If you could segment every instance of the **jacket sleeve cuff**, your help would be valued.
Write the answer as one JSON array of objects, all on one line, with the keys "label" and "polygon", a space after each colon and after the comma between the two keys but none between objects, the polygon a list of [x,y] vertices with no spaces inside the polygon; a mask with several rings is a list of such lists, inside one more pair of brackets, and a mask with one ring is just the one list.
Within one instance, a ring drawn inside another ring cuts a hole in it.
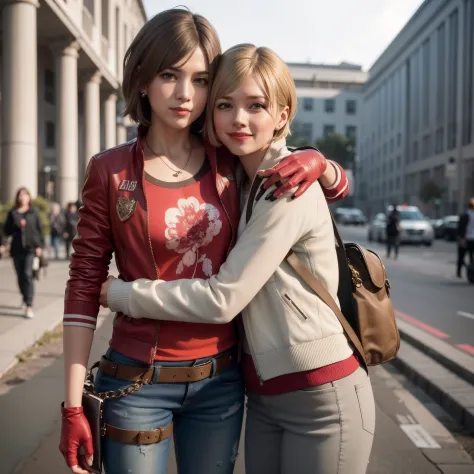
[{"label": "jacket sleeve cuff", "polygon": [[107,296],[107,303],[111,311],[116,312],[120,312],[126,315],[131,316],[129,307],[130,295],[132,287],[133,282],[125,282],[119,279],[114,279],[108,289]]}]

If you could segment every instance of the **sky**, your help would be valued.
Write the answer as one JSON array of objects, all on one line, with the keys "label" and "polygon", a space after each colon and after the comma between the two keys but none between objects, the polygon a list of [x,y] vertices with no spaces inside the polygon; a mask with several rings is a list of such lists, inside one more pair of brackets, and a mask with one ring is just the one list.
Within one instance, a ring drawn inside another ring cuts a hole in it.
[{"label": "sky", "polygon": [[361,65],[367,71],[423,2],[419,0],[236,0],[143,0],[149,17],[161,11],[181,5],[185,5],[194,13],[198,13],[206,17],[215,27],[219,35],[224,50],[236,44],[245,42],[269,47],[279,54],[286,62],[306,62],[332,64],[338,64],[343,61]]}]

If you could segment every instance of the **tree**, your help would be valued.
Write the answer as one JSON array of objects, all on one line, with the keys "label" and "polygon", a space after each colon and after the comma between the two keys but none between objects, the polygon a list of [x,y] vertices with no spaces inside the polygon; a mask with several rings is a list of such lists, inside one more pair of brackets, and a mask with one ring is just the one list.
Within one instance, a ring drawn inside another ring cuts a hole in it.
[{"label": "tree", "polygon": [[430,179],[423,182],[420,189],[419,196],[422,202],[427,203],[431,202],[432,200],[441,198],[443,194],[444,190],[441,186],[439,186],[434,180]]},{"label": "tree", "polygon": [[331,133],[316,140],[315,146],[324,154],[326,158],[337,161],[344,169],[354,169],[355,153],[355,141],[353,137],[348,137],[338,133]]}]

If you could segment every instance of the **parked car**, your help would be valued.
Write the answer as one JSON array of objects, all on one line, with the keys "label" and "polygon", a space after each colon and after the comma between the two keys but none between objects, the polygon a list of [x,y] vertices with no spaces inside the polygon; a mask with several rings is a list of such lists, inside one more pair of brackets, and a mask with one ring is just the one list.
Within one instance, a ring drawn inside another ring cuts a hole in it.
[{"label": "parked car", "polygon": [[443,236],[446,241],[456,241],[458,234],[458,230],[459,216],[455,215],[450,216],[446,216],[443,220],[444,221],[443,226]]},{"label": "parked car", "polygon": [[368,241],[370,242],[374,241],[379,242],[384,242],[386,239],[386,227],[387,219],[385,213],[377,213],[370,223],[368,229]]},{"label": "parked car", "polygon": [[[396,206],[400,214],[400,221],[401,233],[400,235],[401,243],[408,243],[423,244],[427,246],[432,246],[434,239],[434,231],[432,225],[425,217],[421,211],[415,206],[411,206],[401,205],[403,206]],[[392,211],[393,207],[390,205],[387,209],[387,215]]]},{"label": "parked car", "polygon": [[435,239],[440,239],[444,237],[444,219],[440,218],[442,219],[430,219],[430,222],[433,228],[434,232]]},{"label": "parked car", "polygon": [[367,222],[367,218],[361,210],[357,208],[346,208],[340,207],[335,210],[335,218],[336,222],[341,224],[348,225],[365,225]]}]

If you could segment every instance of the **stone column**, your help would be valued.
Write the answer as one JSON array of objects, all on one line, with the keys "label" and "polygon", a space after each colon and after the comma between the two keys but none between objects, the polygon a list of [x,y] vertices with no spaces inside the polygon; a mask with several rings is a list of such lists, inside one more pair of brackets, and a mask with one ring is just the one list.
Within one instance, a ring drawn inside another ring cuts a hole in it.
[{"label": "stone column", "polygon": [[104,119],[105,141],[105,147],[106,149],[114,147],[117,144],[116,139],[116,112],[117,94],[114,92],[108,94],[106,99],[104,103]]},{"label": "stone column", "polygon": [[37,9],[39,5],[38,0],[10,0],[4,3],[2,15],[3,19],[2,25],[3,35],[2,40],[3,74],[2,107],[3,111],[1,141],[1,165],[0,201],[12,200],[17,189],[22,186],[26,186],[33,196],[37,195],[38,172],[37,167],[38,150],[37,149],[38,122],[37,57]]},{"label": "stone column", "polygon": [[78,200],[78,88],[77,65],[79,46],[75,41],[57,45],[56,68],[56,85],[57,89],[56,110],[57,150],[58,178],[57,184],[58,190],[58,200],[63,207],[69,202]]},{"label": "stone column", "polygon": [[86,169],[91,157],[100,152],[100,91],[101,75],[99,71],[94,71],[87,76],[84,88],[84,169]]}]

